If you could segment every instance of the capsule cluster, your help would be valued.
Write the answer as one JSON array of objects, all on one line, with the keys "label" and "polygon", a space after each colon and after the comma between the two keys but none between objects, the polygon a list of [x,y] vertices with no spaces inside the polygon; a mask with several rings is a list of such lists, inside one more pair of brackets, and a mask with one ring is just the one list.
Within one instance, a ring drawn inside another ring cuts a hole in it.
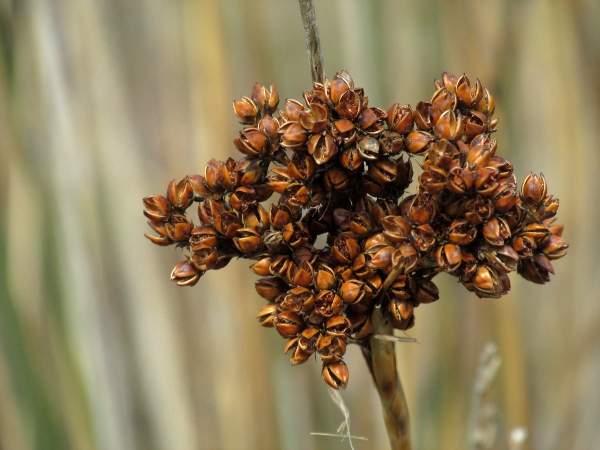
[{"label": "capsule cluster", "polygon": [[[376,306],[382,308],[395,328],[405,330],[414,326],[414,308],[439,299],[438,288],[432,280],[439,272],[447,272],[480,297],[499,297],[510,290],[509,273],[515,270],[527,280],[543,284],[554,270],[550,261],[565,256],[568,245],[561,237],[562,226],[552,224],[559,201],[548,194],[544,176],[528,175],[518,190],[511,163],[496,154],[494,100],[480,82],[444,73],[430,102],[421,102],[414,108],[394,104],[388,111],[368,105],[368,99],[344,69],[323,83],[314,83],[312,90],[304,93],[304,103],[287,99],[278,111],[279,96],[273,84],[269,89],[255,84],[250,95],[234,102],[234,112],[244,126],[233,143],[243,157],[224,161],[210,160],[203,175],[190,175],[169,184],[166,194],[144,198],[145,214],[157,235],[146,235],[155,245],[176,245],[187,250],[187,257],[173,268],[171,279],[181,286],[193,286],[207,270],[224,268],[234,256],[254,260],[251,270],[261,277],[255,285],[257,293],[267,301],[257,316],[261,326],[272,327],[287,340],[285,350],[294,365],[307,361],[311,355],[318,354],[323,363],[322,377],[332,388],[343,389],[347,386],[349,371],[343,360],[348,342],[364,343],[371,333],[371,313]],[[412,160],[415,155],[423,156],[422,169],[414,195],[404,195],[413,178]],[[196,202],[199,222],[196,226],[185,212]],[[323,245],[316,246],[318,236],[323,235]]]}]

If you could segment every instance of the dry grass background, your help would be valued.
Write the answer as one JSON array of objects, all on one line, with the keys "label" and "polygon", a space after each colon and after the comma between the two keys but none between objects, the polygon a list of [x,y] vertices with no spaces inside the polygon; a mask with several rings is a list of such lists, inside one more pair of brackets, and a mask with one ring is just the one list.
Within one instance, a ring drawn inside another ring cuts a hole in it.
[{"label": "dry grass background", "polygon": [[[258,327],[254,316],[264,302],[255,293],[246,261],[233,262],[226,270],[208,274],[194,289],[179,288],[167,279],[178,252],[153,246],[141,236],[147,230],[140,200],[146,195],[163,193],[169,180],[200,171],[208,159],[235,155],[231,142],[239,128],[229,102],[248,93],[253,83],[275,82],[282,97],[300,98],[310,81],[298,4],[292,0],[134,0],[0,0],[0,448],[5,449],[348,449],[347,441],[309,435],[311,431],[334,432],[343,418],[329,398],[314,361],[293,369],[282,352],[284,343],[275,332]],[[464,449],[470,397],[480,353],[488,339],[497,342],[503,364],[490,398],[499,408],[497,449],[505,449],[509,430],[518,425],[530,429],[530,449],[593,449],[600,440],[600,267],[598,260],[600,101],[600,3],[594,0],[551,1],[531,0],[377,1],[317,0],[316,7],[328,76],[345,66],[374,104],[387,108],[394,102],[415,104],[433,93],[433,79],[445,70],[480,78],[496,97],[499,152],[514,162],[519,181],[531,170],[546,174],[550,192],[562,200],[559,215],[571,253],[554,265],[558,272],[549,285],[534,286],[514,276],[511,294],[499,300],[477,299],[446,278],[441,284],[442,300],[417,309],[417,326],[409,333],[421,343],[398,345],[400,368],[412,415],[416,449]],[[370,440],[354,442],[357,449],[384,449],[387,443],[376,394],[357,348],[349,349],[350,386],[342,395],[350,408],[353,432]]]}]

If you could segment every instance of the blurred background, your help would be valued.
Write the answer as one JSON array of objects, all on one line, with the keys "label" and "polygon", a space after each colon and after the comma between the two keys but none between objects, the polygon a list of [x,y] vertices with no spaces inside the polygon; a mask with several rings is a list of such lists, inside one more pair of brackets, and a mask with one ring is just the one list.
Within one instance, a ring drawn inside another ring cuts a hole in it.
[{"label": "blurred background", "polygon": [[[293,0],[0,0],[0,448],[5,449],[349,449],[347,440],[309,435],[313,432],[335,432],[343,417],[331,400],[316,361],[292,368],[283,352],[285,342],[274,331],[258,327],[255,317],[264,302],[255,292],[248,261],[234,261],[224,270],[207,274],[195,288],[181,288],[169,281],[170,270],[182,258],[178,250],[153,246],[142,235],[149,230],[141,210],[144,195],[164,194],[168,181],[202,171],[208,159],[236,156],[232,141],[240,127],[230,102],[249,93],[254,82],[275,83],[282,98],[299,98],[311,83],[298,4]],[[415,104],[433,95],[433,79],[448,71],[481,79],[496,99],[498,153],[513,162],[519,183],[529,171],[545,173],[550,193],[561,199],[558,221],[565,225],[564,237],[570,244],[569,256],[555,263],[556,273],[549,285],[533,285],[513,274],[511,293],[502,299],[478,299],[446,276],[438,276],[442,299],[416,310],[417,324],[409,333],[418,343],[397,345],[400,371],[412,416],[415,449],[464,449],[470,404],[481,352],[488,341],[496,342],[503,364],[485,402],[496,407],[497,449],[507,449],[510,430],[519,426],[529,430],[528,449],[592,449],[600,440],[600,265],[598,261],[600,102],[600,3],[593,0],[551,1],[518,0],[386,1],[316,0],[316,9],[328,78],[345,67],[375,105],[388,109],[394,102]],[[349,387],[342,395],[350,411],[352,433],[369,441],[353,441],[356,449],[388,449],[378,398],[358,348],[351,346],[346,359],[351,372]]]}]

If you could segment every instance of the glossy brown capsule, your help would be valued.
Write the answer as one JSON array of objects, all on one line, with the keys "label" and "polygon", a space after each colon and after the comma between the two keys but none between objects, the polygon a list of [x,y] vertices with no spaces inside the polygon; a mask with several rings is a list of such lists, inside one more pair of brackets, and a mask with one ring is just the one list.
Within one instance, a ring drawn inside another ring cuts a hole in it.
[{"label": "glossy brown capsule", "polygon": [[344,390],[347,386],[349,378],[349,371],[345,363],[341,361],[333,363],[325,364],[322,370],[322,376],[325,382],[332,388],[338,390]]},{"label": "glossy brown capsule", "polygon": [[282,337],[287,338],[294,337],[298,335],[305,327],[302,317],[295,313],[291,311],[282,311],[273,319],[273,323],[277,331]]}]

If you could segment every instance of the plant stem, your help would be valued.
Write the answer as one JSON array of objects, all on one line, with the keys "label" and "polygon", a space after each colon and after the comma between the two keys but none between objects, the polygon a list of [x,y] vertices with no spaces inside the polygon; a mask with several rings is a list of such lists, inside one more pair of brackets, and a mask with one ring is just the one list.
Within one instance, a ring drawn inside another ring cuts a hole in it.
[{"label": "plant stem", "polygon": [[300,9],[304,27],[305,35],[305,41],[311,70],[312,82],[324,83],[325,79],[325,72],[322,53],[320,43],[318,29],[314,7],[312,0],[299,0]]},{"label": "plant stem", "polygon": [[372,336],[369,340],[368,345],[361,348],[379,395],[382,406],[388,436],[392,450],[411,450],[410,433],[410,424],[408,407],[397,368],[394,342],[376,338],[375,335],[393,335],[393,329],[390,323],[386,321],[380,307],[375,307],[371,316],[372,324]]}]

